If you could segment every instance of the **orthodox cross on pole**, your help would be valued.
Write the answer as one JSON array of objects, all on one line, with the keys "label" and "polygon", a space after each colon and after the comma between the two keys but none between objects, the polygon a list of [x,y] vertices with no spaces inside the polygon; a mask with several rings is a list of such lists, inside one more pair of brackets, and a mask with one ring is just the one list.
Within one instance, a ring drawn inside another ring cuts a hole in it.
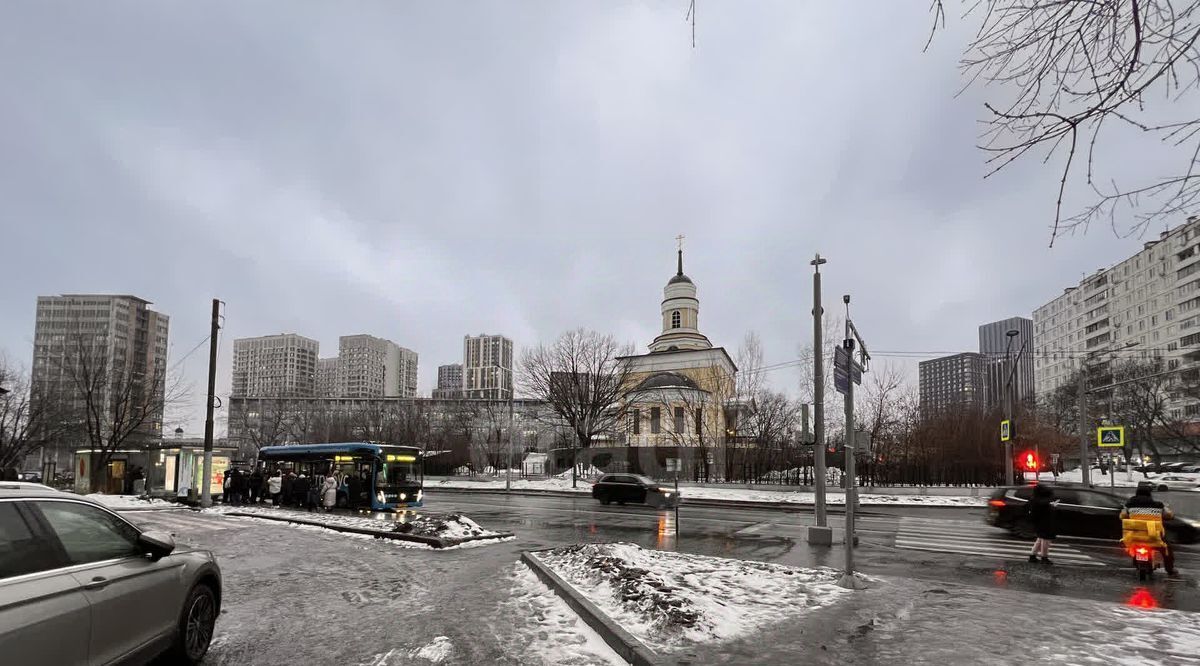
[{"label": "orthodox cross on pole", "polygon": [[676,236],[676,238],[678,245],[678,250],[682,251],[682,246],[685,236],[681,234],[681,235]]}]

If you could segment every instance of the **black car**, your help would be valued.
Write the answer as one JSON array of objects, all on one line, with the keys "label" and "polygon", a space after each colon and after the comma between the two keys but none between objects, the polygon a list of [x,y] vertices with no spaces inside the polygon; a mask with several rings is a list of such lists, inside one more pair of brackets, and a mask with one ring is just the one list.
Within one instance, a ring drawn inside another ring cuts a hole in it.
[{"label": "black car", "polygon": [[[1084,487],[1064,486],[1053,486],[1055,501],[1055,525],[1059,535],[1117,540],[1122,537],[1122,526],[1119,514],[1128,498]],[[985,521],[991,525],[1009,530],[1018,537],[1034,538],[1033,528],[1026,514],[1026,506],[1033,493],[1033,486],[999,487],[990,497]],[[1200,539],[1200,524],[1177,516],[1164,522],[1167,541],[1171,543],[1193,543]]]},{"label": "black car", "polygon": [[673,507],[679,503],[679,496],[674,488],[663,486],[644,476],[632,474],[606,474],[593,485],[592,496],[606,506],[615,500],[618,504],[633,503],[643,503],[658,507]]}]

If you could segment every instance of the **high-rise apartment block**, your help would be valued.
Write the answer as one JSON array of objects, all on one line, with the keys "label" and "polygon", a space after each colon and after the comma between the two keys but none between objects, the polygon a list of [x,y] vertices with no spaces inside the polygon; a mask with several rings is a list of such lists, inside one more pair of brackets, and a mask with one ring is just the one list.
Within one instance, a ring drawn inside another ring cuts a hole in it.
[{"label": "high-rise apartment block", "polygon": [[311,397],[316,395],[317,367],[319,345],[317,341],[292,333],[234,340],[233,354],[232,395],[239,397]]},{"label": "high-rise apartment block", "polygon": [[[1059,388],[1077,382],[1078,372],[1086,370],[1093,385],[1113,376],[1113,361],[1161,361],[1165,370],[1190,367],[1200,358],[1200,217],[1192,216],[1183,224],[1160,234],[1158,239],[1145,242],[1140,251],[1111,267],[1093,273],[1034,311],[1035,391],[1040,398]],[[1200,402],[1182,395],[1172,397],[1166,408],[1172,418],[1200,418]]]},{"label": "high-rise apartment block", "polygon": [[513,395],[513,344],[511,340],[501,335],[482,335],[476,336],[464,336],[463,387],[464,397],[475,399],[490,399],[495,400],[510,399]]},{"label": "high-rise apartment block", "polygon": [[1006,391],[1014,406],[1020,403],[1032,404],[1034,397],[1034,353],[1033,320],[1023,317],[1013,317],[979,326],[979,351],[985,359],[986,391],[987,407],[995,409],[1004,409]]},{"label": "high-rise apartment block", "polygon": [[338,360],[337,356],[329,358],[319,358],[317,362],[316,383],[316,397],[337,397],[337,382]]},{"label": "high-rise apartment block", "polygon": [[337,397],[354,398],[399,397],[415,397],[417,389],[417,375],[418,355],[411,350],[399,346],[391,341],[364,334],[343,336],[339,340],[339,351],[336,382]]},{"label": "high-rise apartment block", "polygon": [[959,409],[981,408],[985,406],[984,356],[978,353],[967,352],[925,361],[919,362],[919,393],[921,409],[927,413],[936,413]]},{"label": "high-rise apartment block", "polygon": [[463,391],[463,366],[458,364],[439,365],[437,386],[433,392],[433,399],[454,399],[462,397]]},{"label": "high-rise apartment block", "polygon": [[[79,384],[83,382],[97,388],[91,405],[101,411],[100,417],[105,418],[119,410],[127,414],[131,410],[148,415],[138,433],[145,438],[160,437],[165,385],[169,324],[167,315],[151,310],[149,301],[128,295],[68,294],[59,296],[44,296],[37,299],[31,384],[32,394],[40,399],[53,400],[64,407],[82,410],[85,404]],[[49,454],[60,454],[87,443],[82,434]]]}]

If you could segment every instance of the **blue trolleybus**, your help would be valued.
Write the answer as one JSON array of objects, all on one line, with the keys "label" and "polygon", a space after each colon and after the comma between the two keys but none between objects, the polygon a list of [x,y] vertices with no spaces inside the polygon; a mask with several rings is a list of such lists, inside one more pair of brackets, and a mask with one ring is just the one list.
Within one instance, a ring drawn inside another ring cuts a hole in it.
[{"label": "blue trolleybus", "polygon": [[263,447],[259,452],[259,464],[270,470],[277,467],[305,474],[312,478],[336,474],[342,479],[338,494],[338,505],[354,509],[366,509],[384,511],[423,505],[423,470],[421,450],[415,447],[396,446],[364,442],[341,443],[271,446]]}]

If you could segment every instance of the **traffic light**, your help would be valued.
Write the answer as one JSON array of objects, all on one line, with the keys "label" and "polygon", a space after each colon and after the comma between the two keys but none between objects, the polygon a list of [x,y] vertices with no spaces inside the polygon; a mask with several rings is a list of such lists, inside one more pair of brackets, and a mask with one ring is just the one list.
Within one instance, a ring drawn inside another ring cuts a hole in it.
[{"label": "traffic light", "polygon": [[1028,471],[1037,471],[1040,466],[1036,455],[1032,452],[1026,452],[1023,456],[1023,466]]}]

